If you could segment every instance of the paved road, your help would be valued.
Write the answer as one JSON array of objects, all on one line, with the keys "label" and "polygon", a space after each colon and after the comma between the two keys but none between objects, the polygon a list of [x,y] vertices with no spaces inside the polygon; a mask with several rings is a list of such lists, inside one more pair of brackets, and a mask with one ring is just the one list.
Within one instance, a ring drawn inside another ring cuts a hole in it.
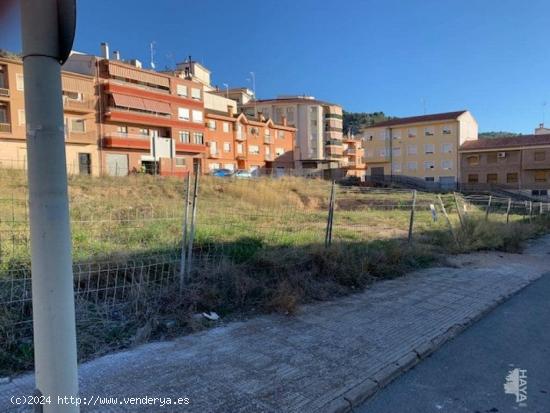
[{"label": "paved road", "polygon": [[[460,413],[464,412],[481,413],[507,412],[550,413],[550,273],[532,284],[446,345],[429,358],[388,386],[354,412],[359,413],[424,413],[439,412]],[[527,369],[527,406],[519,406],[514,396],[504,393],[503,386],[508,371],[514,368]]]}]

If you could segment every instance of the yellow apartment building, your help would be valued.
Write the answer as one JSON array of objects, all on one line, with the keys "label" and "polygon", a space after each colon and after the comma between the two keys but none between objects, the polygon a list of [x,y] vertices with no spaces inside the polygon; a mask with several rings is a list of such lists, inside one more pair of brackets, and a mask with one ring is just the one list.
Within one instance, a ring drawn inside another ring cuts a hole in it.
[{"label": "yellow apartment building", "polygon": [[[62,80],[67,166],[68,172],[74,174],[88,174],[99,175],[98,141],[96,111],[97,100],[95,94],[93,77],[67,72],[62,72]],[[23,66],[22,61],[15,56],[0,56],[0,167],[20,169],[26,169],[27,161]]]},{"label": "yellow apartment building", "polygon": [[476,120],[468,110],[393,119],[376,124],[361,131],[362,136],[365,162],[367,166],[367,176],[374,180],[378,178],[398,176],[412,177],[447,188],[453,188],[460,180],[460,169],[459,148],[464,142],[478,139],[478,126]]}]

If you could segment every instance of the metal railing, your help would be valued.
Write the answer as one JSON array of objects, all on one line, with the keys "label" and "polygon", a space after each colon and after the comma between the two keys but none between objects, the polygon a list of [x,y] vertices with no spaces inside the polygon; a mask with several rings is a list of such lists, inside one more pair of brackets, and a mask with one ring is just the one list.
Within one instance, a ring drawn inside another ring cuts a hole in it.
[{"label": "metal railing", "polygon": [[0,133],[11,133],[11,124],[7,123],[0,123]]},{"label": "metal railing", "polygon": [[10,96],[10,94],[9,89],[5,88],[0,88],[0,96],[6,96],[6,97]]},{"label": "metal railing", "polygon": [[95,101],[92,99],[88,99],[80,100],[68,98],[67,96],[63,96],[63,105],[65,109],[81,110],[86,111],[95,111]]}]

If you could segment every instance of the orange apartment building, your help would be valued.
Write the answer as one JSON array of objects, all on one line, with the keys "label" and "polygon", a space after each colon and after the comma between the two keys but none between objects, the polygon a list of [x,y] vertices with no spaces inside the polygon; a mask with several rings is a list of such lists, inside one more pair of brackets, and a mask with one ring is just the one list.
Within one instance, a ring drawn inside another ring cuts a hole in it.
[{"label": "orange apartment building", "polygon": [[276,124],[270,119],[263,118],[251,119],[244,114],[235,115],[230,107],[227,113],[222,113],[210,111],[206,113],[207,123],[206,137],[208,146],[207,159],[207,170],[212,171],[219,168],[232,170],[239,169],[245,169],[255,173],[284,175],[294,168],[294,142],[296,129],[285,124]]},{"label": "orange apartment building", "polygon": [[109,59],[108,45],[103,45],[103,57],[75,54],[71,56],[65,66],[75,72],[95,73],[99,103],[98,115],[101,138],[99,150],[102,173],[114,176],[120,176],[132,173],[145,172],[163,175],[181,176],[187,174],[196,163],[200,163],[202,168],[206,151],[203,88],[201,84],[183,76],[176,76],[143,69],[140,62],[136,60],[125,62],[121,61],[118,52],[114,52],[114,59]]},{"label": "orange apartment building", "polygon": [[[88,174],[99,175],[100,171],[99,166],[98,136],[96,113],[97,101],[94,90],[94,77],[62,71],[62,79],[67,171],[73,174]],[[27,164],[23,66],[21,59],[13,55],[0,57],[0,167],[25,169]]]}]

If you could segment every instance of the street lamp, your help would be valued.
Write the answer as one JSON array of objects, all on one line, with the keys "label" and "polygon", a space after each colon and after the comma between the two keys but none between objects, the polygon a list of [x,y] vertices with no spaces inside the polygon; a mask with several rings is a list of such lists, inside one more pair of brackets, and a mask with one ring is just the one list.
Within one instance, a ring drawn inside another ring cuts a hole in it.
[{"label": "street lamp", "polygon": [[35,365],[35,380],[38,394],[51,398],[52,403],[41,406],[46,413],[61,412],[80,412],[76,404],[58,404],[58,398],[78,397],[78,383],[71,236],[69,214],[61,80],[61,66],[69,56],[73,44],[76,21],[76,0],[20,0],[25,90],[29,200],[29,210],[31,237],[32,297]]}]

